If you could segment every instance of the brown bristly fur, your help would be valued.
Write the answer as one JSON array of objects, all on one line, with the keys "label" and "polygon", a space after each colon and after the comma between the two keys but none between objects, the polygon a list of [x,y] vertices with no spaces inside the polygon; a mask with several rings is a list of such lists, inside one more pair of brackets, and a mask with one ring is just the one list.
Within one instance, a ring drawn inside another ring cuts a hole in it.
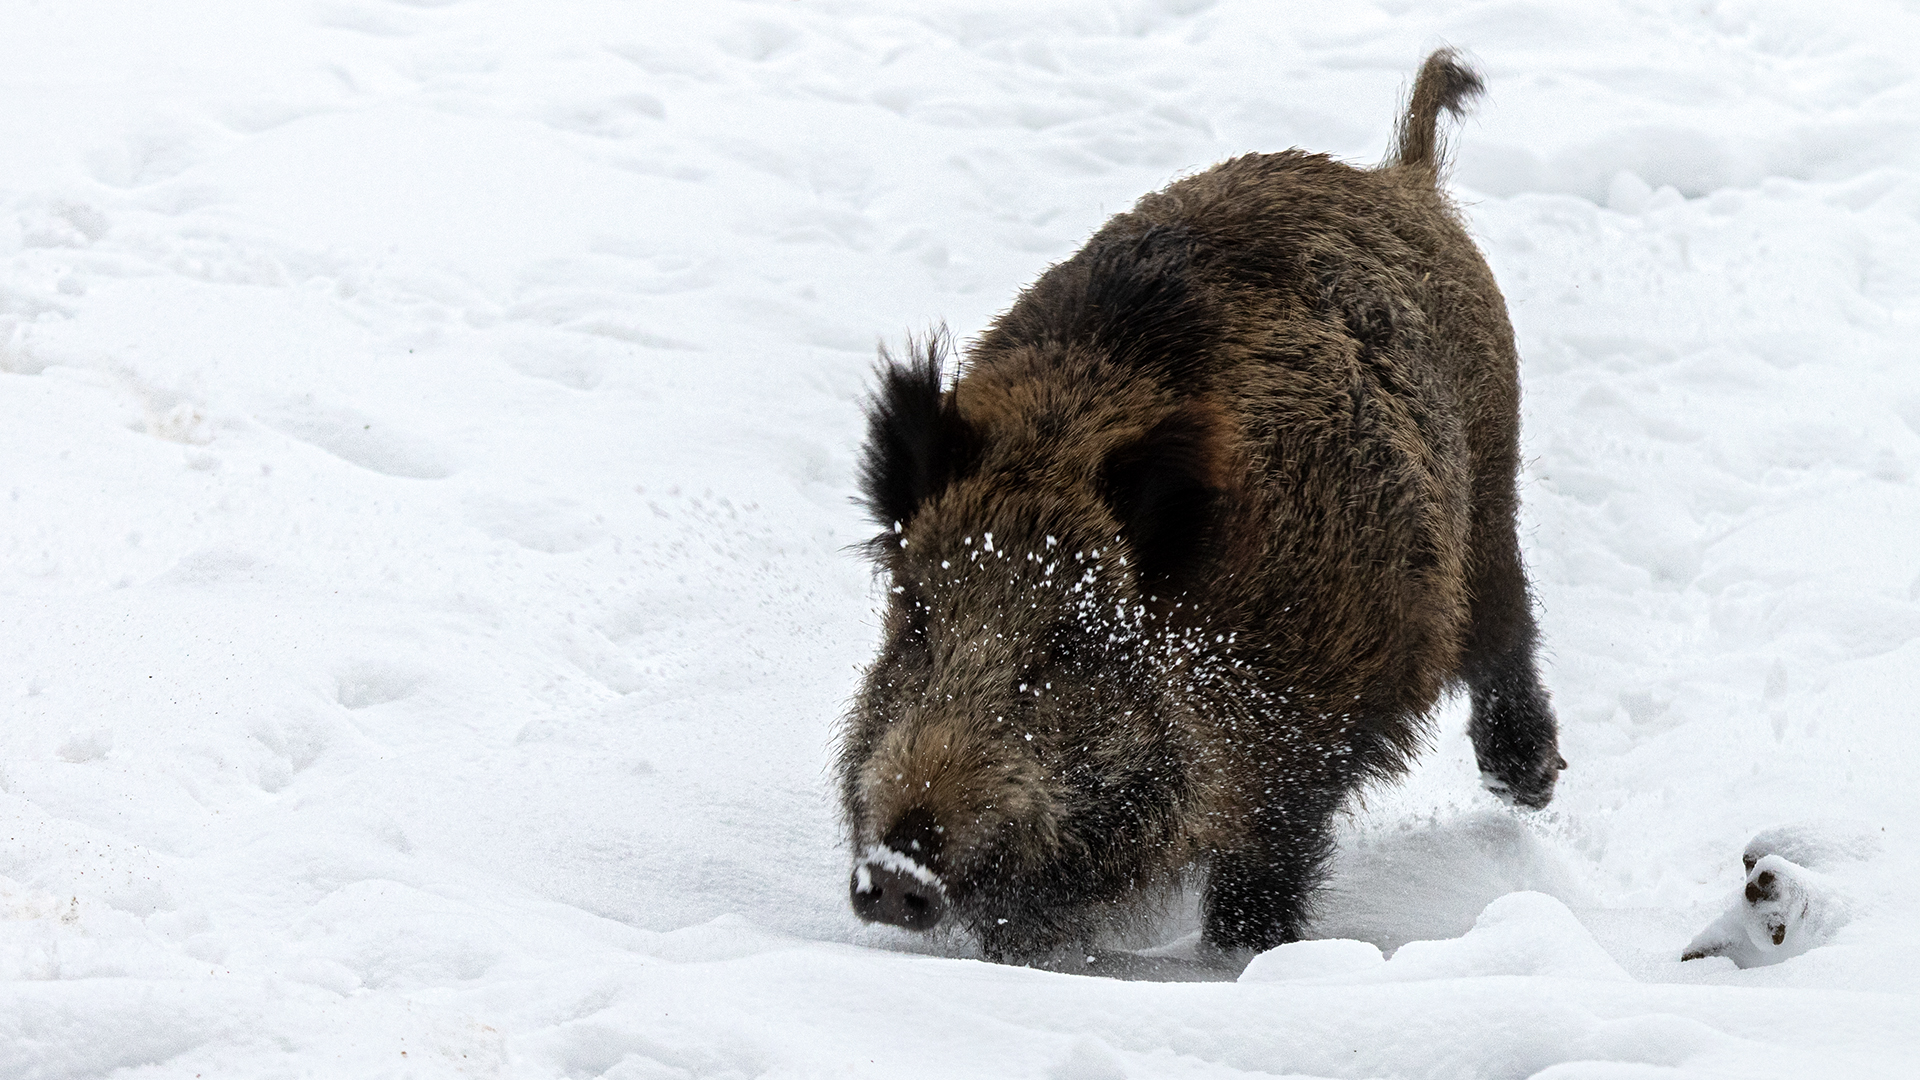
[{"label": "brown bristly fur", "polygon": [[1449,51],[1423,66],[1389,163],[1367,171],[1301,151],[1241,156],[1145,197],[1040,278],[973,344],[951,389],[943,337],[882,368],[861,477],[868,507],[884,530],[870,548],[892,591],[883,644],[846,726],[838,772],[855,849],[907,851],[942,882],[944,901],[993,958],[1032,961],[1083,943],[1105,915],[1197,864],[1205,868],[1205,939],[1222,950],[1262,949],[1298,936],[1329,854],[1329,820],[1362,783],[1396,776],[1425,743],[1425,716],[1448,685],[1464,681],[1474,697],[1472,736],[1490,781],[1527,805],[1545,805],[1560,767],[1553,718],[1533,667],[1534,622],[1514,531],[1518,388],[1513,340],[1499,289],[1441,190],[1437,121],[1482,85]]}]

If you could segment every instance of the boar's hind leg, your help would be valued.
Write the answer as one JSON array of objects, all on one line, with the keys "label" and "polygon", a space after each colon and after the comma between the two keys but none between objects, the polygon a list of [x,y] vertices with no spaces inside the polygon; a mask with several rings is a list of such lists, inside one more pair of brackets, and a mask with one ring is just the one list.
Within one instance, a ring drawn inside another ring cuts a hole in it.
[{"label": "boar's hind leg", "polygon": [[1527,807],[1542,808],[1551,800],[1559,772],[1567,765],[1557,748],[1557,723],[1535,666],[1536,629],[1513,523],[1511,475],[1503,479],[1504,497],[1484,509],[1473,541],[1475,563],[1470,635],[1461,671],[1472,695],[1472,718],[1468,728],[1484,783],[1494,793]]}]

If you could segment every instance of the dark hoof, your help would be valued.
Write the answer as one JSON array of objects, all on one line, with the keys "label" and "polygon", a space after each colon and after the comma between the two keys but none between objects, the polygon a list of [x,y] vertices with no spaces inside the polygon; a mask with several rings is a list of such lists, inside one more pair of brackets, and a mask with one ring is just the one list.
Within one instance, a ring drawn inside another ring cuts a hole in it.
[{"label": "dark hoof", "polygon": [[939,924],[947,911],[945,892],[937,877],[914,861],[889,849],[872,850],[855,867],[850,885],[853,910],[862,920],[896,926],[915,931],[928,930]]},{"label": "dark hoof", "polygon": [[1551,802],[1560,772],[1567,767],[1566,759],[1556,751],[1549,750],[1549,760],[1524,763],[1503,763],[1489,770],[1483,762],[1481,779],[1484,787],[1504,801],[1531,809],[1542,809]]},{"label": "dark hoof", "polygon": [[1557,725],[1546,695],[1529,670],[1509,672],[1508,678],[1473,688],[1473,715],[1468,728],[1485,788],[1505,801],[1532,809],[1544,808],[1551,801],[1561,771],[1568,765],[1558,749]]}]

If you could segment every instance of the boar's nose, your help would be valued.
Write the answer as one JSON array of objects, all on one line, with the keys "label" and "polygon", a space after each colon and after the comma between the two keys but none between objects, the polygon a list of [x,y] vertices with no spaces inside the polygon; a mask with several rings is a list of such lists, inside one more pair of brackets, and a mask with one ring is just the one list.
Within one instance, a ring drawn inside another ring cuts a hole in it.
[{"label": "boar's nose", "polygon": [[938,877],[909,857],[891,849],[876,845],[870,848],[854,869],[851,884],[851,902],[856,914],[864,921],[884,923],[918,931],[929,930],[940,922],[946,911],[945,890]]}]

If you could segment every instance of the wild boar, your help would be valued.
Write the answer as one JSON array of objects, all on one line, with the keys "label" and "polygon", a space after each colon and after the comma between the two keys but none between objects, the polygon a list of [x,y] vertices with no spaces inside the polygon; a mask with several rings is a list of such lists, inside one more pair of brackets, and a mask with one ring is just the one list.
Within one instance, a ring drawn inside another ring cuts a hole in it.
[{"label": "wild boar", "polygon": [[1082,947],[1148,889],[1198,877],[1204,942],[1216,957],[1242,957],[1299,937],[1330,858],[1330,822],[1359,787],[1400,774],[1428,739],[1428,714],[1449,686],[1464,684],[1472,701],[1470,733],[1487,786],[1530,808],[1547,804],[1562,768],[1555,719],[1535,667],[1536,627],[1516,537],[1517,357],[1502,295],[1440,185],[1439,117],[1481,92],[1482,80],[1449,50],[1422,66],[1388,162],[1367,170],[1301,151],[1240,156],[1147,196],[1106,223],[1075,256],[1050,268],[972,344],[949,387],[949,344],[939,335],[899,362],[883,354],[861,466],[862,501],[882,530],[869,551],[890,592],[882,645],[845,724],[837,776],[855,858],[850,899],[861,918],[916,929],[953,925],[975,934],[987,958],[1034,964]]}]

